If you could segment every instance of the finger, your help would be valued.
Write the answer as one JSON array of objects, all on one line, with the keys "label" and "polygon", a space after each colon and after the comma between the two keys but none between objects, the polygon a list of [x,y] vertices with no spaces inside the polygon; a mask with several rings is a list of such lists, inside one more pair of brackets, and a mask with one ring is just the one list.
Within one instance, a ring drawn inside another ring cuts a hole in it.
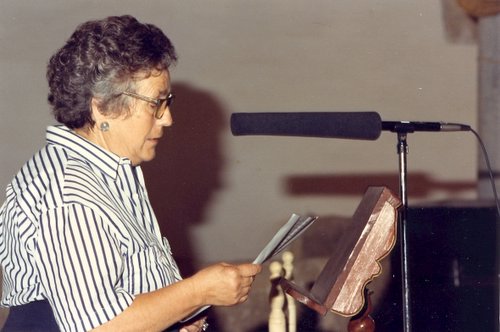
[{"label": "finger", "polygon": [[192,325],[188,325],[183,327],[180,331],[181,332],[198,332],[200,329],[197,325],[193,324]]},{"label": "finger", "polygon": [[187,326],[183,328],[184,329],[180,331],[182,332],[195,332],[204,331],[203,328],[204,325],[202,324],[192,324],[194,325]]},{"label": "finger", "polygon": [[196,332],[204,330],[202,329],[205,324],[208,326],[208,325],[206,322],[207,317],[202,317],[196,321],[192,322],[187,325],[183,326],[180,331],[181,332]]},{"label": "finger", "polygon": [[252,277],[261,272],[262,268],[261,265],[248,263],[249,264],[244,264],[238,265],[238,269],[239,269],[241,275],[245,277]]},{"label": "finger", "polygon": [[241,296],[249,294],[250,290],[251,290],[251,286],[242,286],[239,291],[239,295]]},{"label": "finger", "polygon": [[253,284],[254,278],[252,277],[246,277],[242,279],[241,285],[244,287],[249,287]]}]

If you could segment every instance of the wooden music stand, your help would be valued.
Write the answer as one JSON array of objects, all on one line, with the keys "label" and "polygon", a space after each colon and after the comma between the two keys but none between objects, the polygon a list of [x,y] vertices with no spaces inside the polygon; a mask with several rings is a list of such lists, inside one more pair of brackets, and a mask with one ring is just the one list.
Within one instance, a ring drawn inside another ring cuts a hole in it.
[{"label": "wooden music stand", "polygon": [[379,261],[388,255],[394,246],[396,239],[397,209],[401,206],[401,202],[387,187],[369,187],[354,214],[350,225],[335,248],[332,248],[332,255],[321,272],[310,291],[306,290],[286,279],[281,277],[280,284],[283,290],[294,298],[322,315],[330,311],[337,313],[343,316],[353,316],[360,312],[365,303],[364,288],[370,281],[382,272]]}]

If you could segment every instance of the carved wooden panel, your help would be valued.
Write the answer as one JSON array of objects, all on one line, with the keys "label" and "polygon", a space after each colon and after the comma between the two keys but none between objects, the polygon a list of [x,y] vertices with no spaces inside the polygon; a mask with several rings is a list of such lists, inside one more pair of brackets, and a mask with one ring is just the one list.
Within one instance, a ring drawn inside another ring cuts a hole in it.
[{"label": "carved wooden panel", "polygon": [[397,210],[401,205],[401,201],[388,189],[384,187],[369,187],[354,214],[350,225],[340,241],[331,247],[332,254],[310,291],[304,289],[283,278],[280,282],[284,290],[298,301],[323,315],[330,310],[345,316],[353,316],[361,310],[364,304],[364,288],[370,281],[381,273],[380,261],[390,253],[396,241],[397,220],[398,216]]}]

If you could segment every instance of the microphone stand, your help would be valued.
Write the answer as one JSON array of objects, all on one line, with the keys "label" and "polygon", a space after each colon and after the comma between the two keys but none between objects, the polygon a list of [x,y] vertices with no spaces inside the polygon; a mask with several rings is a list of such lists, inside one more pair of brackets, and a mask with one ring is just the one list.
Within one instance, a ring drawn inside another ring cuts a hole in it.
[{"label": "microphone stand", "polygon": [[401,257],[402,291],[403,313],[403,323],[405,332],[411,332],[411,318],[409,278],[407,242],[407,212],[408,208],[407,183],[407,156],[408,152],[407,137],[407,133],[412,131],[398,130],[397,135],[398,139],[397,150],[399,157],[399,170],[400,175],[399,179],[400,189],[400,195],[402,202],[402,207],[400,210],[399,218],[400,230],[399,234],[400,238]]},{"label": "microphone stand", "polygon": [[399,170],[400,176],[399,180],[400,188],[400,195],[402,203],[402,207],[399,212],[399,220],[400,230],[399,235],[401,255],[401,271],[402,293],[403,319],[403,332],[411,332],[412,325],[411,320],[411,297],[409,283],[409,274],[407,236],[408,195],[407,194],[407,157],[408,151],[407,138],[407,134],[417,131],[445,131],[470,130],[469,126],[458,124],[437,123],[423,122],[410,122],[406,121],[400,122],[382,121],[382,130],[386,130],[397,133],[398,142],[397,146],[397,150],[399,157]]},{"label": "microphone stand", "polygon": [[402,203],[402,207],[399,212],[399,218],[400,230],[399,235],[401,254],[401,267],[403,322],[404,332],[411,332],[412,325],[411,320],[411,297],[409,283],[409,266],[408,262],[407,231],[408,202],[407,187],[407,155],[408,151],[407,138],[407,134],[417,131],[445,132],[450,131],[468,131],[472,130],[470,126],[458,123],[428,122],[396,121],[382,121],[380,129],[397,133],[398,140],[397,151],[399,155],[400,187],[400,195]]}]

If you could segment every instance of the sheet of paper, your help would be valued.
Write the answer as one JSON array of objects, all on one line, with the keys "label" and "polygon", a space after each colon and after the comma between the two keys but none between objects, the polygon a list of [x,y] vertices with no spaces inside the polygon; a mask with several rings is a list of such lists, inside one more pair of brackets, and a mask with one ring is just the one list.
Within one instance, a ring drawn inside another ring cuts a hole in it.
[{"label": "sheet of paper", "polygon": [[262,250],[252,263],[258,264],[262,264],[270,258],[276,255],[282,251],[301,234],[311,225],[319,218],[317,217],[302,217],[296,214],[292,214],[292,215],[286,224],[282,226],[274,236]]}]

